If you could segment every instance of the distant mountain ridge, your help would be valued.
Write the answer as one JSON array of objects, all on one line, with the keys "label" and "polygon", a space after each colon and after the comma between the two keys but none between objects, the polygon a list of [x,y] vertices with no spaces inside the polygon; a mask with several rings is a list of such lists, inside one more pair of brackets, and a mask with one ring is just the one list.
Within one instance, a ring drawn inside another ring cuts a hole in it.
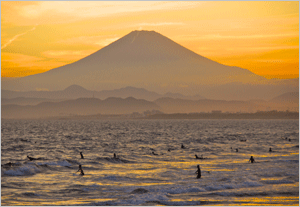
[{"label": "distant mountain ridge", "polygon": [[[2,103],[1,110],[2,118],[13,118],[17,119],[24,118],[44,118],[56,116],[84,115],[109,114],[130,114],[135,112],[142,113],[146,111],[160,111],[164,113],[195,113],[216,111],[229,112],[233,113],[238,112],[249,112],[277,110],[283,111],[288,110],[295,111],[299,111],[299,94],[293,93],[287,93],[276,97],[268,101],[264,100],[234,101],[202,99],[194,100],[190,100],[178,98],[166,97],[161,97],[152,102],[146,100],[133,98],[133,97],[122,98],[118,97],[110,97],[103,100],[89,97],[65,100],[36,98],[20,98],[8,99],[2,98]],[[62,91],[79,95],[78,91],[85,92],[89,91],[81,87],[73,85]],[[130,87],[129,91],[136,90],[144,92],[144,89],[137,89]],[[180,94],[164,94],[171,96],[184,96]]]},{"label": "distant mountain ridge", "polygon": [[161,108],[155,104],[156,103],[130,97],[125,99],[119,98],[109,98],[102,100],[95,98],[81,98],[77,99],[58,102],[43,102],[33,106],[7,105],[1,105],[1,114],[2,118],[14,118],[18,119],[27,118],[44,118],[58,116],[83,115],[106,114],[129,114],[135,112],[143,112],[149,110],[158,110]]},{"label": "distant mountain ridge", "polygon": [[[150,101],[153,101],[159,98],[164,97],[173,97],[187,99],[203,99],[205,98],[199,95],[193,96],[187,96],[177,93],[178,94],[168,93],[162,95],[142,88],[138,88],[130,86],[123,88],[112,90],[94,91],[88,90],[78,85],[72,85],[60,91],[24,91],[26,92],[18,91],[14,91],[2,90],[1,95],[2,100],[7,99],[17,98],[21,97],[47,99],[67,99],[88,98],[92,98],[92,97],[101,99],[105,99],[111,97],[117,97],[122,98],[133,97],[138,99],[142,99]],[[6,102],[9,100],[5,100]]]}]

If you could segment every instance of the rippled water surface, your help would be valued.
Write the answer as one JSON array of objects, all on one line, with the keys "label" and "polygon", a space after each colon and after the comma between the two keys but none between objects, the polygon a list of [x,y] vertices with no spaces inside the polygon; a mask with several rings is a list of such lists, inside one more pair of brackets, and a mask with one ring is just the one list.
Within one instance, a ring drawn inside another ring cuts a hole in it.
[{"label": "rippled water surface", "polygon": [[[299,120],[294,120],[2,120],[1,125],[1,205],[166,205],[299,205]],[[195,173],[197,164],[201,167],[202,177],[198,180]],[[85,174],[81,176],[77,171],[80,163]],[[254,157],[255,163],[248,163],[250,156]],[[195,159],[195,153],[199,156],[203,155],[204,159]],[[27,156],[33,157],[38,159],[30,161]],[[81,159],[79,152],[83,153],[85,159]],[[115,152],[118,158],[112,157]],[[273,152],[268,152],[271,146]]]}]

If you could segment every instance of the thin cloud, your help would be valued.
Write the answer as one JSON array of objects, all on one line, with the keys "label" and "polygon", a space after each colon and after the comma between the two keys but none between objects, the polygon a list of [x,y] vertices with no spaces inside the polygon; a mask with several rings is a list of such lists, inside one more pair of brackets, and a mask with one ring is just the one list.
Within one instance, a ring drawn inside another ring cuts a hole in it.
[{"label": "thin cloud", "polygon": [[70,17],[91,18],[107,16],[123,13],[139,12],[148,11],[171,10],[176,10],[188,8],[193,8],[194,6],[204,4],[201,2],[172,2],[138,1],[123,1],[125,2],[119,1],[114,2],[106,1],[102,1],[98,2],[92,1],[84,1],[86,2],[78,1],[73,1],[71,2],[67,1],[49,2],[41,2],[36,5],[31,5],[22,7],[22,11],[21,15],[27,18],[38,18],[45,15],[48,12],[59,14]]},{"label": "thin cloud", "polygon": [[5,48],[9,45],[19,37],[24,35],[31,31],[35,30],[37,25],[36,26],[29,30],[23,33],[16,35],[5,44],[0,48],[3,49]]}]

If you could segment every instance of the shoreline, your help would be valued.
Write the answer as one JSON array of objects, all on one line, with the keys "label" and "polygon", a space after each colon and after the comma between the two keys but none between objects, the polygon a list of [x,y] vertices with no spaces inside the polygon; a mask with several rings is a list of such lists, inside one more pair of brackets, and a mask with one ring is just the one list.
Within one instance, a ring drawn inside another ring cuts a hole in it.
[{"label": "shoreline", "polygon": [[292,120],[299,119],[299,112],[291,112],[287,111],[283,112],[279,111],[259,111],[261,112],[249,113],[202,113],[204,112],[198,113],[177,113],[167,114],[163,113],[151,114],[146,115],[137,113],[127,114],[105,114],[83,115],[66,115],[49,117],[29,118],[31,117],[25,118],[5,118],[1,117],[1,120],[58,120],[56,119],[63,120],[142,120],[140,119],[148,120],[159,119],[163,120],[180,119],[195,119],[193,120],[200,119],[216,119],[220,120],[225,119],[233,120],[235,119],[239,120],[243,119],[248,120],[258,119],[265,120],[291,119]]}]

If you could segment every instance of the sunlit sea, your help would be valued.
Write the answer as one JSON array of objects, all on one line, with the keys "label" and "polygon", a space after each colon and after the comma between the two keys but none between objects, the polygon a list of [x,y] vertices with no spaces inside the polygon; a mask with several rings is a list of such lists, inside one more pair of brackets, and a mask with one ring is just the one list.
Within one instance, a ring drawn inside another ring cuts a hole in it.
[{"label": "sunlit sea", "polygon": [[[148,206],[161,205],[174,206],[181,205],[185,206],[192,205],[299,205],[299,120],[2,120],[1,125],[1,205],[109,205],[118,206],[137,205]],[[196,178],[197,164],[201,169],[201,179]],[[84,172],[83,177],[78,171],[80,164]],[[254,157],[255,163],[249,163],[250,155]],[[31,161],[26,156],[37,158]],[[195,155],[201,157],[205,159],[196,159]],[[80,152],[85,158],[81,159]]]}]

